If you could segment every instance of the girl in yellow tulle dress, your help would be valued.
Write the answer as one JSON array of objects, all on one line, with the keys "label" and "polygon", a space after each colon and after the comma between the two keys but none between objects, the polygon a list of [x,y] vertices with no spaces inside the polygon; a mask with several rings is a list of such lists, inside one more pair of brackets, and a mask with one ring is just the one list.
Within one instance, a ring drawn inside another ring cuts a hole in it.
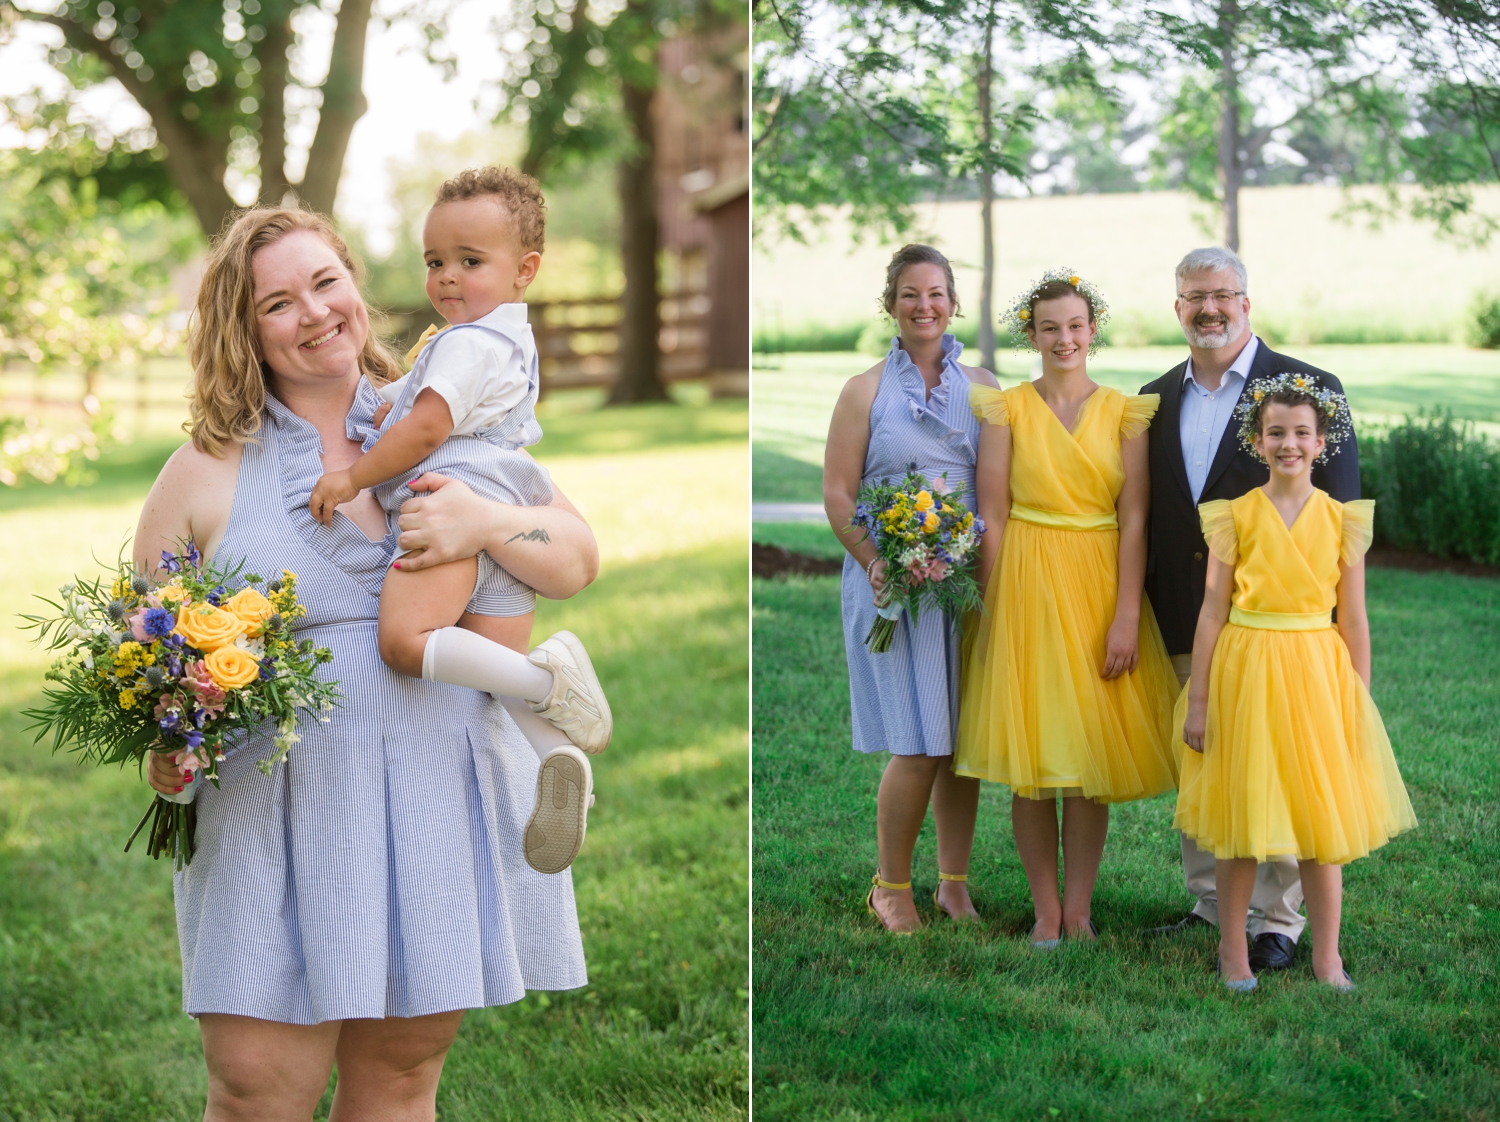
[{"label": "girl in yellow tulle dress", "polygon": [[1313,970],[1318,979],[1342,991],[1353,988],[1338,951],[1343,866],[1417,824],[1370,690],[1370,642],[1364,602],[1364,555],[1373,535],[1373,501],[1337,502],[1311,484],[1311,464],[1349,430],[1342,396],[1319,388],[1312,376],[1285,374],[1251,387],[1242,410],[1242,436],[1271,467],[1269,484],[1232,501],[1205,502],[1199,509],[1210,556],[1205,597],[1194,641],[1192,676],[1176,707],[1176,729],[1185,746],[1175,825],[1217,858],[1221,977],[1232,990],[1253,990],[1244,923],[1258,860],[1293,853],[1299,860],[1313,940]]},{"label": "girl in yellow tulle dress", "polygon": [[[986,607],[972,631],[964,666],[954,772],[1006,784],[1012,788],[1012,825],[1037,912],[1031,942],[1038,950],[1055,946],[1063,933],[1085,938],[1097,933],[1090,916],[1091,897],[1108,827],[1108,804],[1153,796],[1176,786],[1169,727],[1177,682],[1151,611],[1143,598],[1147,493],[1145,432],[1158,405],[1157,396],[1129,397],[1090,382],[1085,361],[1104,309],[1093,285],[1065,272],[1046,276],[1013,308],[1013,336],[1024,332],[1042,356],[1042,379],[1003,391],[971,386],[971,402],[982,421],[976,481],[977,506],[989,529],[982,539],[981,577],[986,583]],[[1063,800],[1061,833],[1065,891],[1058,893],[1058,796]]]}]

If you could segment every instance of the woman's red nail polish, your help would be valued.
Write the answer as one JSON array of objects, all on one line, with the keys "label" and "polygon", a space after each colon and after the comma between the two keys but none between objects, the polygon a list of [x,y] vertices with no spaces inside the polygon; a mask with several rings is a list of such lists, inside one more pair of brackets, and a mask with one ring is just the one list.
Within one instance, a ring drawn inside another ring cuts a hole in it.
[{"label": "woman's red nail polish", "polygon": [[393,562],[392,567],[394,569],[399,570],[402,568],[398,560],[397,562]]},{"label": "woman's red nail polish", "polygon": [[174,790],[175,793],[179,793],[184,790],[184,786],[177,786]]},{"label": "woman's red nail polish", "polygon": [[194,777],[192,774],[188,774],[185,778],[185,783],[190,784],[194,781]]}]

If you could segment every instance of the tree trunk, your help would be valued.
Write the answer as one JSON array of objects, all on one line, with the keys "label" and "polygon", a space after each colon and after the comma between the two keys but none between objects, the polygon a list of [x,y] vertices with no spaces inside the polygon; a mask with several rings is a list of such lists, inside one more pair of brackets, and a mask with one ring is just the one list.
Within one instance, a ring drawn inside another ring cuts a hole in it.
[{"label": "tree trunk", "polygon": [[609,396],[610,405],[669,400],[660,378],[659,338],[661,329],[658,266],[659,235],[654,161],[655,136],[651,105],[654,89],[625,81],[621,84],[623,108],[633,134],[632,148],[619,162],[618,181],[621,210],[621,248],[624,284],[618,346],[619,371]]},{"label": "tree trunk", "polygon": [[1242,180],[1238,86],[1238,76],[1235,57],[1235,43],[1239,13],[1236,0],[1221,0],[1219,7],[1218,28],[1220,37],[1222,117],[1218,147],[1219,176],[1222,194],[1224,246],[1237,253],[1239,249],[1239,222],[1238,195]]},{"label": "tree trunk", "polygon": [[235,205],[223,182],[227,164],[228,137],[211,137],[181,116],[179,103],[140,80],[119,55],[104,49],[78,25],[58,17],[40,16],[41,20],[59,28],[69,46],[81,54],[91,55],[105,62],[111,73],[148,114],[159,139],[166,149],[165,165],[172,182],[184,195],[206,235],[211,237],[217,234]]},{"label": "tree trunk", "polygon": [[343,0],[338,15],[328,76],[323,86],[318,125],[309,154],[307,169],[299,188],[300,197],[313,208],[326,214],[332,213],[348,143],[354,126],[369,105],[362,91],[362,76],[367,32],[373,0]]},{"label": "tree trunk", "polygon": [[989,162],[994,137],[992,101],[994,0],[990,1],[986,20],[984,38],[984,56],[980,64],[977,80],[980,140],[984,151],[984,160],[981,172],[980,190],[982,233],[982,281],[980,299],[980,321],[977,334],[982,366],[998,375],[994,322],[993,293],[995,262],[993,227],[994,172]]},{"label": "tree trunk", "polygon": [[285,95],[289,67],[287,52],[292,40],[290,13],[283,21],[267,21],[265,38],[260,49],[262,96],[260,110],[262,125],[260,132],[259,159],[261,178],[259,196],[262,202],[272,205],[281,205],[293,189],[287,178],[285,168],[286,138]]}]

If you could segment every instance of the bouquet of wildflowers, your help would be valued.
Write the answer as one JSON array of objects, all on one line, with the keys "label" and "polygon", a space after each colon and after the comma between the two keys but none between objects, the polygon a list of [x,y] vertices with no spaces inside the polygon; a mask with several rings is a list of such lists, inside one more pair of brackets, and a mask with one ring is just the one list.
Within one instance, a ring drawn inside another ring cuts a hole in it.
[{"label": "bouquet of wildflowers", "polygon": [[[63,652],[49,669],[41,706],[26,711],[39,742],[50,733],[55,750],[66,745],[96,764],[145,763],[149,751],[178,756],[183,767],[215,783],[227,736],[275,722],[274,753],[256,765],[267,775],[299,739],[294,729],[299,711],[323,719],[339,696],[335,683],[318,680],[317,667],[333,658],[329,650],[295,638],[293,623],[307,612],[297,599],[295,575],[287,571],[272,581],[205,563],[190,540],[180,554],[162,553],[161,579],[150,579],[122,560],[111,574],[62,586],[60,602],[44,599],[54,614],[24,617],[47,649]],[[194,807],[158,796],[126,844],[126,850],[150,820],[149,854],[171,854],[180,868],[193,857]]]},{"label": "bouquet of wildflowers", "polygon": [[963,485],[948,489],[945,476],[930,481],[920,474],[912,463],[905,478],[898,483],[867,484],[860,489],[852,525],[865,529],[880,558],[887,562],[884,588],[877,600],[877,618],[864,642],[873,653],[888,652],[901,611],[909,611],[915,622],[924,601],[957,619],[982,605],[982,595],[975,577],[979,539],[985,528],[982,521],[963,506]]}]

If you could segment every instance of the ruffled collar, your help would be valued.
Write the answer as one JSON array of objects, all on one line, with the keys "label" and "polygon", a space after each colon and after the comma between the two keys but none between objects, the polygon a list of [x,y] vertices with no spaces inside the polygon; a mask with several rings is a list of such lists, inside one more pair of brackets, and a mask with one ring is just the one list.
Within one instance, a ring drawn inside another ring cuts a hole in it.
[{"label": "ruffled collar", "polygon": [[957,359],[965,347],[952,334],[946,333],[942,336],[941,349],[943,361],[939,384],[928,393],[924,378],[910,354],[902,347],[899,336],[893,336],[886,364],[887,373],[894,374],[909,396],[914,396],[918,404],[925,406],[927,411],[944,414],[955,377],[968,381],[957,366]]},{"label": "ruffled collar", "polygon": [[[316,427],[290,410],[269,391],[266,396],[266,413],[270,422],[262,429],[280,465],[281,499],[289,521],[305,542],[377,597],[395,546],[395,533],[389,530],[384,540],[372,542],[345,514],[335,512],[332,527],[324,527],[312,515],[308,505],[312,489],[324,473],[321,440]],[[382,400],[366,378],[360,378],[350,416],[371,415]]]}]

